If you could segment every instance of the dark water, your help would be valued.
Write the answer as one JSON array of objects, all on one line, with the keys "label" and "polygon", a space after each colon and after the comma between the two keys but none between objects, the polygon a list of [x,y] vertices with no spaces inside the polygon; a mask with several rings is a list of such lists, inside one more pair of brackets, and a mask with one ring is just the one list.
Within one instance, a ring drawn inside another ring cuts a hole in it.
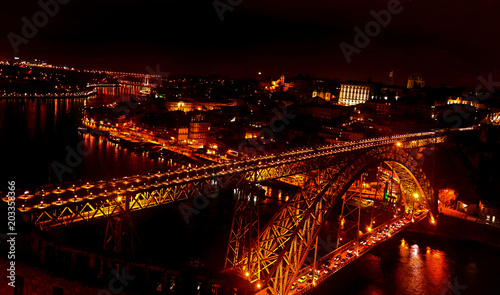
[{"label": "dark water", "polygon": [[[161,168],[163,164],[137,155],[107,142],[77,132],[77,126],[81,113],[80,108],[91,105],[99,105],[116,100],[125,100],[138,89],[125,88],[117,90],[107,89],[95,97],[84,99],[0,100],[1,181],[15,180],[18,188],[35,188],[50,182],[55,184],[59,182],[53,171],[49,173],[49,166],[53,161],[66,162],[67,147],[75,148],[81,140],[87,146],[94,146],[94,141],[98,141],[97,147],[70,173],[64,175],[64,181],[76,181],[118,177]],[[466,242],[403,231],[391,240],[382,244],[320,285],[313,293],[319,294],[500,294],[500,249],[473,242]],[[175,204],[151,210],[144,214],[133,215],[144,251],[156,263],[177,269],[181,268],[192,260],[198,260],[212,270],[219,270],[223,264],[233,209],[230,194],[222,194],[219,199],[211,201],[208,207],[192,218],[190,224],[186,224]],[[64,232],[54,232],[71,245],[93,251],[101,248],[105,223],[83,225]],[[335,216],[327,221],[323,235],[324,240],[328,241],[328,234],[335,238]],[[277,208],[273,203],[267,205],[272,211]],[[458,288],[452,290],[456,277]]]},{"label": "dark water", "polygon": [[[88,135],[79,134],[77,128],[82,113],[81,108],[87,106],[96,106],[116,101],[129,100],[131,94],[137,93],[138,87],[128,87],[103,89],[95,96],[83,99],[14,99],[0,100],[0,136],[1,142],[0,162],[2,166],[0,173],[0,181],[15,180],[19,189],[34,189],[49,183],[56,184],[62,182],[76,182],[84,180],[103,179],[135,174],[160,168],[163,164],[140,156],[107,142]],[[81,141],[83,150],[93,147],[91,153],[80,160],[68,156],[70,150],[76,151]],[[50,163],[58,162],[73,170],[58,174]],[[5,190],[3,182],[0,190]],[[94,145],[94,141],[98,141],[98,145]]]},{"label": "dark water", "polygon": [[411,232],[403,231],[374,249],[369,253],[328,279],[315,290],[314,294],[381,294],[406,294],[410,295],[431,294],[500,294],[500,273],[498,269],[500,262],[500,255],[498,248],[471,241],[458,241],[453,239]]}]

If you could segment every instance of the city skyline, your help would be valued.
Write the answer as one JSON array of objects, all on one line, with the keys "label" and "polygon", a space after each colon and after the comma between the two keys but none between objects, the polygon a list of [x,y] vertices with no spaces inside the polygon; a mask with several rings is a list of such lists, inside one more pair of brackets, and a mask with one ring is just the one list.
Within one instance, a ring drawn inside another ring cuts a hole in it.
[{"label": "city skyline", "polygon": [[0,54],[5,57],[19,56],[24,59],[41,58],[57,64],[121,71],[144,72],[147,66],[154,68],[158,63],[162,70],[175,74],[189,74],[200,75],[219,74],[235,78],[254,77],[257,72],[274,77],[283,73],[287,76],[294,76],[300,73],[320,78],[365,81],[369,76],[375,81],[386,82],[389,72],[394,71],[394,85],[404,85],[408,76],[417,73],[425,77],[427,85],[436,87],[443,83],[453,86],[476,87],[478,76],[498,72],[498,58],[495,53],[494,26],[490,23],[497,3],[459,3],[448,1],[430,6],[423,2],[399,1],[397,14],[392,14],[386,26],[381,25],[380,30],[359,53],[353,53],[349,64],[340,47],[341,42],[353,45],[357,27],[364,31],[365,25],[375,19],[373,15],[385,10],[391,1],[363,2],[355,4],[325,3],[313,2],[304,7],[300,1],[265,3],[261,1],[233,1],[232,10],[216,10],[220,2],[210,1],[195,3],[149,1],[136,6],[132,1],[120,2],[119,7],[112,3],[83,2],[76,0],[59,5],[57,12],[25,43],[19,43],[16,53],[7,35],[12,33],[22,37],[23,17],[32,22],[35,14],[44,9],[35,2],[27,6],[9,2],[9,13],[1,15],[9,25],[2,27],[1,33],[5,36]]}]

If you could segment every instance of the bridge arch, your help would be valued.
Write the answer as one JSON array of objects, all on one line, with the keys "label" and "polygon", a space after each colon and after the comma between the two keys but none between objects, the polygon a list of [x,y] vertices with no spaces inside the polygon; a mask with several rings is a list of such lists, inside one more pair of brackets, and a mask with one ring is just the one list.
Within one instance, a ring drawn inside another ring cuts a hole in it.
[{"label": "bridge arch", "polygon": [[437,212],[437,200],[429,180],[416,159],[404,149],[393,145],[388,145],[365,149],[351,154],[345,159],[332,167],[324,167],[315,173],[310,175],[301,192],[298,193],[273,216],[260,233],[255,245],[250,250],[250,255],[245,255],[239,265],[234,265],[232,270],[237,270],[257,286],[266,286],[268,292],[272,294],[287,294],[295,280],[326,218],[335,204],[346,192],[355,180],[359,179],[360,175],[369,169],[383,163],[387,164],[397,175],[400,181],[402,194],[408,200],[416,193],[420,196],[419,203],[427,207],[432,214]]},{"label": "bridge arch", "polygon": [[361,155],[345,165],[345,173],[352,176],[344,186],[341,192],[342,196],[348,188],[352,185],[355,180],[359,179],[360,175],[369,169],[378,166],[383,163],[387,164],[399,179],[403,195],[407,200],[412,198],[416,192],[418,195],[418,203],[426,206],[433,215],[437,215],[437,198],[428,177],[417,160],[409,153],[405,150],[397,147],[390,146],[386,146],[381,148],[372,149]]}]

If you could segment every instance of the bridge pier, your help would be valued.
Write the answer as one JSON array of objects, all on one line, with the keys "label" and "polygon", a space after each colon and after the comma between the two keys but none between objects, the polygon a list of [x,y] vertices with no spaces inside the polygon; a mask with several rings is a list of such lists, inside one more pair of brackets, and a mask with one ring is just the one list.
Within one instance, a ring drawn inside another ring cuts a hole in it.
[{"label": "bridge pier", "polygon": [[[245,266],[240,263],[246,259],[246,261],[252,261],[252,253],[251,249],[258,244],[259,232],[259,204],[258,189],[247,184],[240,188],[236,188],[234,192],[235,202],[235,207],[226,257],[225,265],[224,269],[233,269],[245,267]],[[250,277],[250,272],[246,271],[245,275],[249,279],[261,279]]]}]

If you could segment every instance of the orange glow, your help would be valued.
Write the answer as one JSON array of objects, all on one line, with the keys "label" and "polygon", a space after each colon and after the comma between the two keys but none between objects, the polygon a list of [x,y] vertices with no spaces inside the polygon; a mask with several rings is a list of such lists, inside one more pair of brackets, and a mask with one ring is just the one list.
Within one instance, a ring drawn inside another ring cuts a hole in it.
[{"label": "orange glow", "polygon": [[440,203],[446,207],[451,207],[449,208],[455,207],[452,205],[454,205],[458,195],[453,189],[443,189],[439,191],[438,196]]}]

